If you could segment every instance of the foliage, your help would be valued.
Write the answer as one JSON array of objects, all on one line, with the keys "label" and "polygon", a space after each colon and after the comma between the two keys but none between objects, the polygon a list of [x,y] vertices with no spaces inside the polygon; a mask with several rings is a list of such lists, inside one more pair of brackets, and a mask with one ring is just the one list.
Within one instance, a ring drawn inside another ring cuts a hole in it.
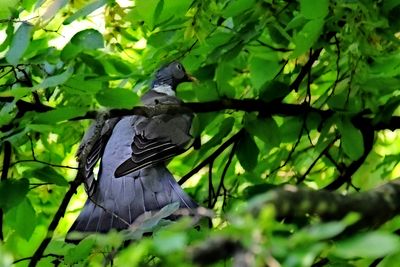
[{"label": "foliage", "polygon": [[[260,207],[260,212],[254,214],[251,207],[260,205],[259,199],[276,187],[291,184],[317,189],[327,189],[345,193],[369,190],[398,176],[399,168],[399,87],[400,81],[399,22],[400,1],[301,0],[295,1],[267,0],[143,0],[129,1],[97,0],[90,2],[57,0],[53,1],[11,0],[0,3],[0,125],[2,173],[0,187],[0,204],[2,219],[2,241],[0,247],[0,266],[9,266],[12,258],[18,267],[26,264],[46,235],[48,227],[76,173],[74,154],[89,121],[81,118],[89,111],[107,108],[131,108],[139,103],[139,96],[148,88],[155,69],[173,60],[180,60],[189,72],[196,76],[200,83],[180,85],[178,95],[187,102],[253,100],[257,102],[239,102],[234,111],[223,109],[211,112],[198,112],[195,123],[195,135],[201,137],[202,146],[174,159],[168,166],[176,177],[182,177],[207,159],[206,164],[183,185],[197,202],[215,212],[209,228],[204,225],[198,231],[189,217],[171,225],[158,217],[149,223],[156,232],[139,240],[136,235],[112,232],[108,235],[90,236],[76,245],[64,243],[65,234],[82,206],[86,195],[80,187],[38,265],[45,266],[61,263],[69,265],[78,264],[129,266],[192,266],[194,261],[206,263],[216,256],[215,266],[235,265],[240,266],[334,266],[394,266],[400,259],[399,218],[395,217],[378,229],[346,231],[358,220],[356,214],[349,214],[340,220],[326,222],[312,216],[279,220],[272,206]],[[126,236],[137,241],[123,247]],[[206,251],[213,244],[221,244],[213,252]],[[219,155],[212,154],[223,146]]]}]

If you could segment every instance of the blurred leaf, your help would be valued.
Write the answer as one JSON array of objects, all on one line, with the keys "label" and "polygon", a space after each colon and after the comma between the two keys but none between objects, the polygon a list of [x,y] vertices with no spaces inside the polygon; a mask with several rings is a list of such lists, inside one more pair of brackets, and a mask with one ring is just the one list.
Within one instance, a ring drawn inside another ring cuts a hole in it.
[{"label": "blurred leaf", "polygon": [[154,236],[154,245],[157,252],[163,255],[167,255],[170,253],[176,252],[181,250],[186,247],[187,243],[187,237],[185,233],[184,232],[178,233],[180,232],[172,232],[165,230],[163,231],[158,231]]},{"label": "blurred leaf", "polygon": [[0,184],[0,208],[1,208],[7,211],[9,209],[16,206],[21,203],[24,199],[29,190],[29,183],[28,179],[23,178],[18,180],[13,179],[9,179],[1,181]]},{"label": "blurred leaf", "polygon": [[85,114],[87,110],[86,108],[76,107],[60,107],[56,109],[42,113],[40,113],[36,114],[36,118],[35,118],[34,122],[40,124],[52,124],[58,122],[67,120],[76,117],[81,116]]},{"label": "blurred leaf", "polygon": [[364,148],[363,137],[361,131],[355,127],[352,123],[349,118],[345,117],[338,121],[337,126],[342,138],[341,138],[343,150],[352,160],[357,160],[362,156],[364,152]]},{"label": "blurred leaf", "polygon": [[252,137],[246,132],[245,132],[239,142],[237,146],[237,148],[235,152],[238,159],[242,167],[247,171],[252,171],[258,163],[258,158],[259,150]]},{"label": "blurred leaf", "polygon": [[10,64],[15,65],[19,63],[21,58],[26,50],[28,48],[34,26],[28,23],[23,22],[19,27],[15,33],[11,42],[10,48],[7,53],[6,55],[6,59]]},{"label": "blurred leaf", "polygon": [[84,239],[75,247],[71,248],[65,256],[65,260],[64,258],[65,263],[71,265],[85,259],[89,256],[91,251],[95,244],[95,239],[89,237]]},{"label": "blurred leaf", "polygon": [[35,169],[29,173],[28,177],[34,177],[45,182],[52,183],[53,183],[60,186],[68,186],[68,183],[64,177],[53,169],[53,168],[49,166],[46,166],[41,168]]},{"label": "blurred leaf", "polygon": [[48,77],[43,80],[40,84],[34,86],[33,88],[34,90],[47,88],[49,87],[53,87],[64,83],[70,78],[74,71],[74,70],[72,66],[69,66],[63,73],[53,76]]},{"label": "blurred leaf", "polygon": [[232,0],[234,1],[229,1],[228,4],[223,13],[224,17],[228,18],[229,17],[238,16],[236,15],[242,14],[247,10],[252,8],[254,6],[255,2],[254,0]]},{"label": "blurred leaf", "polygon": [[[4,51],[9,45],[11,42],[13,38],[14,34],[14,24],[11,22],[9,22],[5,33],[6,34],[6,38],[0,45],[0,52]],[[0,12],[0,20],[1,18],[1,10]]]},{"label": "blurred leaf", "polygon": [[135,6],[136,12],[136,14],[141,17],[150,29],[154,28],[155,23],[154,18],[155,20],[154,15],[159,2],[158,0],[139,0],[135,2],[136,8]]},{"label": "blurred leaf", "polygon": [[64,20],[63,24],[66,25],[70,24],[71,23],[77,19],[81,17],[84,17],[88,15],[99,8],[106,4],[109,1],[107,0],[97,0],[88,4],[76,12],[66,19]]},{"label": "blurred leaf", "polygon": [[386,256],[386,255],[394,253],[400,249],[400,240],[398,236],[391,234],[383,232],[366,232],[368,233],[363,233],[345,240],[337,242],[337,243],[332,252],[336,256],[341,257],[346,259],[362,257],[365,258],[370,258],[372,259]]},{"label": "blurred leaf", "polygon": [[165,206],[159,210],[152,211],[148,211],[139,216],[134,222],[128,229],[123,231],[126,240],[137,240],[141,238],[144,235],[142,234],[154,231],[156,227],[169,224],[164,219],[171,215],[179,209],[179,202],[174,202]]},{"label": "blurred leaf", "polygon": [[139,98],[137,94],[127,89],[119,88],[114,88],[112,89],[108,89],[99,91],[96,95],[96,98],[99,103],[103,106],[119,108],[131,108],[135,106],[139,101]]},{"label": "blurred leaf", "polygon": [[12,13],[10,9],[14,8],[18,4],[19,0],[11,0],[5,1],[3,0],[1,3],[0,14],[0,18],[1,20],[5,19],[9,19],[11,17],[11,13]]},{"label": "blurred leaf", "polygon": [[312,19],[323,18],[328,14],[329,0],[320,0],[316,1],[310,0],[300,0],[300,11],[303,16],[308,19]]},{"label": "blurred leaf", "polygon": [[296,46],[290,57],[295,58],[307,52],[314,44],[318,39],[321,33],[324,23],[323,19],[315,19],[306,23],[301,31],[293,38],[293,42]]},{"label": "blurred leaf", "polygon": [[10,267],[14,265],[13,262],[13,254],[6,250],[5,246],[2,244],[0,244],[0,266],[5,267]]}]

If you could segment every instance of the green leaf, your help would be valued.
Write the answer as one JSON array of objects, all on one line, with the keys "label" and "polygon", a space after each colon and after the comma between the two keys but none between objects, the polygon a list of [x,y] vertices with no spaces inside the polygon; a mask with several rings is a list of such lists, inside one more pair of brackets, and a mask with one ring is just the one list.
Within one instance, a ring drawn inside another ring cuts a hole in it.
[{"label": "green leaf", "polygon": [[74,71],[74,68],[71,66],[69,66],[63,73],[45,78],[40,84],[34,86],[34,90],[41,89],[43,89],[56,86],[64,83],[70,78]]},{"label": "green leaf", "polygon": [[82,240],[77,246],[70,249],[65,256],[65,263],[69,265],[76,263],[85,259],[90,255],[91,251],[95,244],[95,239],[89,237],[87,238]]},{"label": "green leaf", "polygon": [[[6,34],[6,38],[0,45],[0,52],[4,51],[9,45],[12,41],[14,34],[14,25],[12,21],[11,20],[8,24],[5,34]],[[1,14],[1,10],[0,13]],[[1,15],[0,16],[1,18]]]},{"label": "green leaf", "polygon": [[29,190],[29,183],[28,179],[23,178],[18,180],[13,179],[9,179],[1,181],[0,186],[0,208],[7,210],[21,203],[24,199]]},{"label": "green leaf", "polygon": [[77,19],[81,17],[84,17],[88,15],[99,8],[106,4],[109,1],[107,0],[96,0],[98,1],[94,1],[88,4],[84,7],[79,10],[66,19],[64,20],[63,24],[66,25],[70,24],[71,23]]},{"label": "green leaf", "polygon": [[29,173],[29,177],[34,177],[45,182],[52,183],[53,183],[60,186],[66,186],[69,184],[68,183],[64,177],[53,169],[53,168],[49,166],[46,166],[41,168],[35,169]]},{"label": "green leaf", "polygon": [[258,160],[259,149],[258,148],[252,137],[246,132],[245,132],[243,136],[240,140],[237,146],[237,148],[235,152],[238,159],[242,167],[247,171],[251,171],[257,166]]},{"label": "green leaf", "polygon": [[17,6],[20,1],[18,0],[9,0],[7,1],[1,1],[0,16],[0,20],[6,19],[10,19],[10,18],[12,14],[10,9],[11,9]]},{"label": "green leaf", "polygon": [[281,141],[280,136],[280,131],[278,125],[272,117],[260,118],[250,118],[250,116],[246,116],[247,120],[245,122],[245,127],[248,132],[257,137],[272,147],[276,147],[280,145]]},{"label": "green leaf", "polygon": [[255,1],[253,0],[234,0],[227,2],[229,3],[223,12],[223,16],[226,18],[233,17],[242,14],[247,10],[253,8],[254,8]]},{"label": "green leaf", "polygon": [[26,240],[29,240],[33,233],[36,226],[36,213],[31,203],[27,197],[21,203],[12,209],[6,214],[6,218],[11,227],[16,230],[19,235]]},{"label": "green leaf", "polygon": [[312,0],[300,0],[300,11],[303,16],[308,19],[312,19],[323,18],[328,14],[329,2],[329,0],[320,0],[316,1]]},{"label": "green leaf", "polygon": [[322,19],[315,19],[306,23],[302,30],[293,38],[293,42],[296,46],[290,57],[293,58],[297,57],[303,54],[309,50],[314,44],[318,39],[321,33],[322,29],[324,25],[324,20]]},{"label": "green leaf", "polygon": [[101,81],[94,79],[90,79],[86,77],[83,75],[74,75],[65,83],[66,87],[66,90],[68,90],[68,92],[72,92],[78,94],[85,95],[89,94],[90,95],[95,94],[102,89],[103,84]]},{"label": "green leaf", "polygon": [[338,121],[337,126],[339,131],[341,135],[342,146],[344,153],[349,156],[352,160],[356,160],[360,158],[364,153],[363,138],[361,131],[354,126],[349,118],[345,117]]},{"label": "green leaf", "polygon": [[159,2],[159,0],[139,0],[134,2],[136,6],[135,9],[137,15],[142,18],[149,28],[151,29],[155,26],[154,15],[156,10]]},{"label": "green leaf", "polygon": [[163,255],[168,255],[169,253],[173,253],[181,250],[187,246],[188,239],[186,233],[184,232],[173,232],[165,230],[164,231],[160,231],[155,234],[153,238],[154,240],[154,245],[157,252]]},{"label": "green leaf", "polygon": [[178,1],[174,0],[163,0],[163,5],[161,14],[157,17],[157,12],[158,14],[157,7],[154,14],[154,21],[156,21],[156,23],[160,23],[167,20],[171,18],[175,19],[179,19],[180,17],[184,17],[184,16],[189,8],[193,1],[191,0],[182,0]]},{"label": "green leaf", "polygon": [[76,117],[81,116],[85,114],[87,110],[86,108],[76,107],[60,107],[60,108],[42,113],[40,113],[36,114],[36,118],[35,118],[34,122],[38,124],[42,123],[45,124],[50,124],[58,122],[63,121]]},{"label": "green leaf", "polygon": [[32,33],[34,26],[28,23],[23,22],[17,30],[11,42],[10,48],[6,55],[6,59],[9,64],[15,65],[19,63],[21,58],[26,50],[28,48]]},{"label": "green leaf", "polygon": [[102,90],[96,94],[96,98],[97,100],[102,106],[120,108],[131,108],[135,106],[139,101],[139,98],[136,93],[133,92],[127,89],[119,88],[112,88],[114,89],[110,89]]},{"label": "green leaf", "polygon": [[163,225],[168,224],[167,220],[163,220],[171,215],[179,209],[179,202],[174,202],[165,206],[160,210],[152,211],[148,211],[139,216],[135,221],[128,229],[123,231],[125,239],[134,240],[138,240],[142,237],[144,233],[151,232],[159,226]]},{"label": "green leaf", "polygon": [[218,86],[218,90],[221,94],[222,95],[230,98],[234,98],[235,96],[235,88],[232,87],[229,83],[229,82],[232,78],[234,74],[234,70],[232,65],[228,63],[220,63],[216,69],[215,76],[216,81]]},{"label": "green leaf", "polygon": [[353,237],[346,240],[337,242],[337,243],[333,250],[333,254],[340,257],[348,259],[361,257],[375,259],[373,258],[383,257],[387,255],[395,252],[400,249],[400,240],[398,236],[392,234],[381,232],[367,232]]},{"label": "green leaf", "polygon": [[229,118],[225,118],[219,125],[219,128],[217,133],[213,135],[213,137],[201,147],[201,152],[204,153],[206,152],[213,147],[219,144],[220,144],[223,139],[224,138],[229,135],[229,134],[232,130],[235,120],[233,117],[227,117]]},{"label": "green leaf", "polygon": [[105,47],[104,46],[104,42],[102,34],[96,30],[92,29],[87,29],[77,33],[72,37],[70,41],[63,49],[61,53],[61,59],[65,61],[73,58],[83,51],[88,50],[93,50]]},{"label": "green leaf", "polygon": [[71,43],[79,47],[83,50],[93,50],[104,47],[104,42],[102,34],[96,30],[92,29],[86,29],[75,34],[71,39]]},{"label": "green leaf", "polygon": [[259,57],[252,57],[250,61],[250,77],[253,85],[256,89],[260,89],[265,83],[271,80],[278,74],[281,67],[278,62],[278,61],[267,60]]},{"label": "green leaf", "polygon": [[263,87],[260,90],[260,99],[261,99],[267,102],[270,102],[274,100],[278,100],[283,99],[292,91],[288,84],[273,80],[268,83]]}]

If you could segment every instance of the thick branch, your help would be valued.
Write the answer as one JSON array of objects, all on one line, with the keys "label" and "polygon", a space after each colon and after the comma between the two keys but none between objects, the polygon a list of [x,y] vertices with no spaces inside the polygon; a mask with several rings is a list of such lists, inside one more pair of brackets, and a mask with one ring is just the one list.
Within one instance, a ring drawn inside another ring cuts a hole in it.
[{"label": "thick branch", "polygon": [[386,184],[366,192],[350,194],[346,196],[336,192],[331,192],[327,190],[313,190],[291,186],[287,186],[270,192],[265,195],[265,201],[252,208],[253,211],[257,213],[261,207],[271,203],[276,209],[277,217],[282,218],[303,218],[308,214],[319,216],[322,220],[337,220],[342,218],[350,212],[355,212],[360,214],[361,218],[356,225],[357,229],[368,227],[377,227],[399,214],[400,210],[400,179],[396,179]]},{"label": "thick branch", "polygon": [[[300,104],[272,103],[256,99],[222,99],[213,101],[197,103],[199,102],[189,102],[182,105],[157,105],[153,107],[145,107],[139,106],[132,109],[112,109],[108,111],[109,118],[131,115],[140,115],[149,117],[161,114],[191,113],[190,112],[200,113],[215,112],[225,110],[232,110],[250,112],[262,112],[267,115],[292,116],[302,116],[305,114],[318,114],[323,119],[327,119],[336,113],[332,110],[323,110]],[[391,129],[390,130],[400,129],[400,116],[393,116],[386,122],[380,122],[373,124],[372,119],[364,117],[365,113],[370,113],[367,112],[354,116],[353,121],[356,124],[368,124],[373,126],[375,130]],[[20,100],[18,106],[20,107],[19,114],[29,111],[43,112],[55,109],[42,104],[38,105]],[[70,119],[73,120],[94,119],[101,113],[97,111],[88,111],[85,115]],[[6,125],[0,128],[11,128]]]}]

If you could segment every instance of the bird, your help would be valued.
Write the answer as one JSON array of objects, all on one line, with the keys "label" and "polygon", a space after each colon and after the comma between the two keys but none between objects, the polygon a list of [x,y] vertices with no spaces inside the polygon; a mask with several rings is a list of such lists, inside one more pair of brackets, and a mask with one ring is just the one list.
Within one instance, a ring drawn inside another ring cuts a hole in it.
[{"label": "bird", "polygon": [[[89,233],[94,232],[106,233],[112,229],[121,230],[126,229],[140,216],[146,212],[159,210],[168,205],[175,202],[179,203],[179,207],[192,210],[197,208],[198,204],[184,192],[166,166],[169,159],[187,150],[193,140],[190,131],[193,114],[187,113],[183,114],[164,114],[148,117],[137,115],[132,115],[106,120],[101,130],[101,134],[94,142],[93,148],[88,154],[85,165],[85,178],[89,181],[94,180],[94,168],[100,159],[100,165],[96,181],[88,192],[91,196],[86,202],[82,210],[68,232],[66,240],[68,241],[70,233],[75,232]],[[176,95],[177,86],[184,82],[192,82],[196,79],[188,74],[182,64],[176,60],[158,69],[148,92],[142,96],[141,101],[144,106],[154,106],[160,104],[181,104],[182,102]],[[87,141],[85,135],[77,154],[78,158]],[[93,129],[89,129],[88,136]]]}]

